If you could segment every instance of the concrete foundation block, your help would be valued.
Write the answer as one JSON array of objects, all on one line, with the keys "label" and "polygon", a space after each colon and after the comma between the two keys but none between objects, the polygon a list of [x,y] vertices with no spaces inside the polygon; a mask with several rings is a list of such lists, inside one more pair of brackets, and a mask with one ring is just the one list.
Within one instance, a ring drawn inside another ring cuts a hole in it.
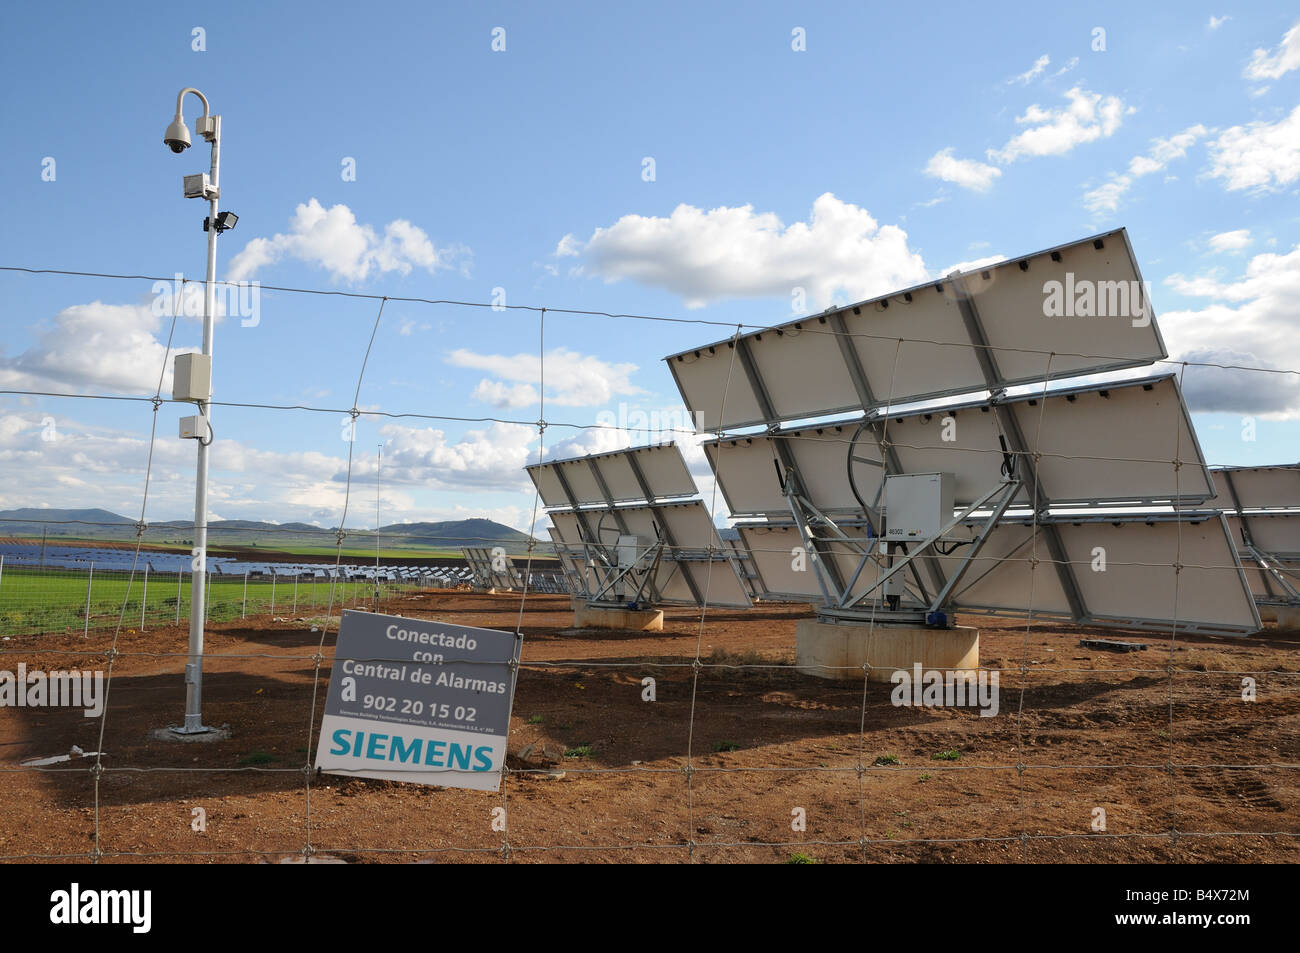
[{"label": "concrete foundation block", "polygon": [[633,610],[625,608],[597,607],[584,604],[574,606],[574,627],[581,629],[605,629],[625,631],[639,631],[658,632],[663,630],[664,611],[656,609],[643,609]]},{"label": "concrete foundation block", "polygon": [[918,661],[924,669],[942,669],[973,670],[979,667],[979,634],[976,628],[968,626],[940,629],[922,627],[827,623],[816,620],[800,620],[796,627],[796,668],[800,673],[828,679],[860,680],[862,664],[870,663],[869,681],[888,682],[896,669],[911,670]]}]

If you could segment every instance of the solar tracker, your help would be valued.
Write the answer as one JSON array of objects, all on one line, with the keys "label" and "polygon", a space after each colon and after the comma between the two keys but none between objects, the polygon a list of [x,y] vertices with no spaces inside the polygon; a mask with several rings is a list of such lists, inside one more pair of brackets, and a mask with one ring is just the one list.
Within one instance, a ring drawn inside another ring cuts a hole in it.
[{"label": "solar tracker", "polygon": [[[1212,507],[1217,495],[1174,373],[1096,380],[1104,372],[1142,367],[1166,355],[1125,230],[1088,238],[666,358],[691,416],[716,437],[704,449],[753,563],[756,587],[771,595],[813,599],[823,621],[867,621],[948,626],[954,609],[1025,612],[1028,589],[1013,553],[1028,532],[1043,570],[1034,578],[1034,613],[1098,624],[1157,626],[1240,634],[1258,629],[1259,621],[1226,521]],[[1101,535],[1142,566],[1122,576],[1097,576],[1078,549]],[[1174,604],[1168,578],[1196,581]],[[924,495],[926,480],[941,492]]]}]

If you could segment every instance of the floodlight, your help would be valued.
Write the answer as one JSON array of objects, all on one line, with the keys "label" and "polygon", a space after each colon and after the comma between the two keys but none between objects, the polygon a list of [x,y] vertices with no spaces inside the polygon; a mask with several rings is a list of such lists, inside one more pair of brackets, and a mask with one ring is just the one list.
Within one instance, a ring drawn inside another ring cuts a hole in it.
[{"label": "floodlight", "polygon": [[[227,211],[218,212],[215,223],[215,229],[218,234],[234,228],[238,220],[238,216],[234,213]],[[202,229],[206,232],[210,230],[211,222],[210,217],[205,217]]]}]

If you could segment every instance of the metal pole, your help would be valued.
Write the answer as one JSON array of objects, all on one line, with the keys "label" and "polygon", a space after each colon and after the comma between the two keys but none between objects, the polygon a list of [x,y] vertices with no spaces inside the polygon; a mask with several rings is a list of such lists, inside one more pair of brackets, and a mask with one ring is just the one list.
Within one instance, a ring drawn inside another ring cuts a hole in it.
[{"label": "metal pole", "polygon": [[313,570],[313,575],[311,588],[310,605],[314,608],[315,593],[316,585],[316,580],[315,573]]},{"label": "metal pole", "polygon": [[183,567],[178,570],[178,581],[176,603],[176,612],[175,623],[179,625],[180,617],[180,609],[182,594],[182,587]]},{"label": "metal pole", "polygon": [[[209,466],[209,446],[212,440],[210,399],[198,403],[201,431],[206,433],[206,439],[198,439],[196,474],[194,557],[196,562],[192,578],[188,660],[186,672],[186,704],[184,725],[179,729],[183,733],[200,733],[210,730],[202,724],[202,668],[206,614],[205,590],[207,531],[207,481]],[[213,115],[210,182],[214,189],[209,201],[209,222],[204,299],[202,354],[211,357],[213,352],[213,332],[215,309],[215,283],[220,150],[221,118]]]},{"label": "metal pole", "polygon": [[296,612],[298,583],[298,578],[297,571],[295,571],[294,579],[293,598],[293,603],[291,611],[291,616],[296,616]]},{"label": "metal pole", "polygon": [[140,628],[142,632],[145,630],[146,611],[147,601],[147,588],[149,568],[149,563],[146,562],[144,578],[142,598],[141,619]]},{"label": "metal pole", "polygon": [[276,573],[274,569],[272,571],[272,583],[271,598],[270,611],[272,616],[274,616],[275,606]]},{"label": "metal pole", "polygon": [[241,619],[246,618],[247,591],[248,573],[245,571],[243,585],[243,591],[241,609]]},{"label": "metal pole", "polygon": [[204,622],[208,621],[211,601],[210,594],[211,580],[212,578],[210,574],[206,574],[206,591],[204,595]]},{"label": "metal pole", "polygon": [[375,576],[374,580],[375,588],[375,611],[378,611],[380,596],[379,584],[380,546],[380,479],[382,463],[382,443],[378,445],[377,458],[376,481],[376,549]]},{"label": "metal pole", "polygon": [[85,618],[83,632],[83,638],[88,638],[88,630],[90,618],[91,606],[91,593],[93,582],[93,562],[89,566],[88,584],[85,611]]}]

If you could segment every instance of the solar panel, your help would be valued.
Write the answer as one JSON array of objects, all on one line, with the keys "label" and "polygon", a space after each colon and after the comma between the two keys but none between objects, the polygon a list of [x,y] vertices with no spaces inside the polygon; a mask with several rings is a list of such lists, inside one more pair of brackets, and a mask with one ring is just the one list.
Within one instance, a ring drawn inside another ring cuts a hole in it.
[{"label": "solar panel", "polygon": [[1246,550],[1242,529],[1243,522],[1249,529],[1251,544],[1256,548],[1277,558],[1300,558],[1300,510],[1288,513],[1282,512],[1265,513],[1255,512],[1239,515],[1228,515],[1227,521],[1234,541],[1240,550]]},{"label": "solar panel", "polygon": [[1300,464],[1259,467],[1230,467],[1216,468],[1211,471],[1218,493],[1212,505],[1226,510],[1300,508]]},{"label": "solar panel", "polygon": [[687,497],[698,492],[676,444],[643,447],[531,465],[525,468],[535,484],[546,507],[606,504]]},{"label": "solar panel", "polygon": [[[1145,365],[1168,356],[1142,291],[1143,286],[1126,231],[1121,229],[759,331],[666,357],[686,406],[702,431],[728,430],[1029,383],[1048,377],[1076,376]],[[1049,282],[1057,282],[1075,317],[1049,316]],[[1096,290],[1090,303],[1072,293],[1075,288]],[[1086,307],[1094,316],[1078,315]]]}]

